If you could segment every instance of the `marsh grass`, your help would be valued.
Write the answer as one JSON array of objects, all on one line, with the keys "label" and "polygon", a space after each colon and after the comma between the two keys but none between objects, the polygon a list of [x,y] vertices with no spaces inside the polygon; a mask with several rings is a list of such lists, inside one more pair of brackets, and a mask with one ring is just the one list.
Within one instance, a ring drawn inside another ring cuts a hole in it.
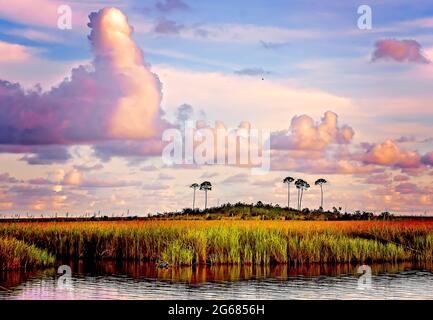
[{"label": "marsh grass", "polygon": [[36,267],[48,266],[54,263],[55,258],[46,251],[38,248],[33,245],[29,245],[22,241],[12,238],[0,238],[0,270],[9,270],[28,269]]},{"label": "marsh grass", "polygon": [[263,221],[130,221],[126,222],[85,222],[7,223],[0,224],[0,236],[13,237],[44,249],[58,257],[88,259],[96,260],[106,258],[121,260],[164,261],[176,265],[211,264],[215,265],[224,264],[265,265],[283,263],[297,264],[308,263],[387,262],[410,261],[431,261],[433,257],[433,222],[367,222]]}]

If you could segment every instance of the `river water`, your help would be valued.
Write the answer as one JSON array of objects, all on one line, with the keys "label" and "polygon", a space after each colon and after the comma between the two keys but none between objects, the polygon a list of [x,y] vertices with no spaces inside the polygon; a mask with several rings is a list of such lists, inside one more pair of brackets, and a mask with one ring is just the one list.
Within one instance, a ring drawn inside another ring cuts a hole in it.
[{"label": "river water", "polygon": [[161,269],[150,263],[124,263],[104,262],[88,264],[78,262],[67,264],[72,268],[62,275],[57,273],[57,268],[46,269],[42,271],[22,272],[0,272],[0,299],[171,299],[433,299],[433,270],[432,266],[413,265],[409,263],[399,264],[374,264],[370,266],[342,265],[313,265],[291,266],[283,265],[262,267],[240,266],[189,267]]}]

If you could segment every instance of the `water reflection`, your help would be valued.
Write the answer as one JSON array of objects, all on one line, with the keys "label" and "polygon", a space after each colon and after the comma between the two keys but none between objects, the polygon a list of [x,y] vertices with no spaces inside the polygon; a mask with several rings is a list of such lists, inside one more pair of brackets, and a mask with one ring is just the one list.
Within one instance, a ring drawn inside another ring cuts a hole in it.
[{"label": "water reflection", "polygon": [[72,277],[67,285],[59,285],[57,272],[55,268],[28,273],[20,272],[0,273],[0,284],[4,289],[0,291],[0,299],[373,299],[433,299],[433,269],[431,265],[414,265],[410,263],[392,264],[376,264],[371,266],[372,274],[370,287],[360,287],[358,283],[359,276],[357,272],[359,265],[320,265],[316,264],[292,266],[283,265],[269,266],[205,266],[159,269],[154,264],[125,262],[121,263],[109,262],[89,263],[72,261],[67,263],[72,269]]},{"label": "water reflection", "polygon": [[[286,279],[289,277],[318,277],[322,276],[331,277],[350,275],[356,276],[359,265],[345,264],[338,265],[304,264],[292,266],[284,265],[260,266],[249,265],[243,266],[237,265],[229,266],[225,265],[211,266],[182,267],[162,269],[157,267],[152,263],[144,263],[126,262],[118,263],[111,261],[107,261],[95,263],[88,263],[81,261],[63,262],[71,267],[74,274],[109,275],[124,275],[133,278],[152,278],[176,282],[182,282],[195,284],[218,281],[233,281],[270,278],[279,279]],[[413,270],[420,270],[433,271],[433,265],[429,264],[420,265],[422,264],[415,265],[409,262],[394,264],[377,264],[373,265],[372,272],[376,274],[387,272],[391,274]]]}]

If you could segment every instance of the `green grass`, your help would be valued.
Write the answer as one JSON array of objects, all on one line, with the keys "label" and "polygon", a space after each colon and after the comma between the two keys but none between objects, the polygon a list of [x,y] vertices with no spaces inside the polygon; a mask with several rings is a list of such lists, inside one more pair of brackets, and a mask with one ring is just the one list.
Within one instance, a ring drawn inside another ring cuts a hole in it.
[{"label": "green grass", "polygon": [[28,269],[36,267],[48,266],[54,264],[54,256],[50,255],[46,250],[42,250],[33,245],[29,245],[22,241],[12,238],[0,238],[0,270],[9,270]]},{"label": "green grass", "polygon": [[[262,265],[284,263],[298,264],[305,263],[347,263],[364,262],[433,261],[433,222],[416,225],[393,222],[345,222],[223,221],[132,221],[126,222],[25,223],[0,224],[0,236],[22,240],[2,240],[12,243],[11,247],[22,247],[22,251],[31,252],[30,257],[47,257],[47,253],[37,248],[42,248],[60,258],[75,258],[96,260],[105,258],[119,260],[164,261],[174,265],[211,264],[249,264]],[[5,256],[15,257],[11,252]],[[9,245],[2,245],[7,249]]]}]

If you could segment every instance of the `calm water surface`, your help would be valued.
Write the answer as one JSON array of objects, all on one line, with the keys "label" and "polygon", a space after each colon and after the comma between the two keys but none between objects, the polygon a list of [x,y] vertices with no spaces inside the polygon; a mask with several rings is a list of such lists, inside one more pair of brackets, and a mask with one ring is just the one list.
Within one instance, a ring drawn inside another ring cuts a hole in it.
[{"label": "calm water surface", "polygon": [[0,299],[433,299],[433,268],[429,266],[417,266],[409,264],[379,264],[371,265],[371,278],[367,273],[361,278],[356,265],[326,266],[312,265],[308,266],[236,267],[221,266],[213,267],[157,269],[154,264],[123,263],[119,265],[112,262],[106,262],[89,265],[81,263],[71,263],[72,277],[62,276],[54,268],[41,271],[34,271],[29,273],[17,272],[0,273]]}]

